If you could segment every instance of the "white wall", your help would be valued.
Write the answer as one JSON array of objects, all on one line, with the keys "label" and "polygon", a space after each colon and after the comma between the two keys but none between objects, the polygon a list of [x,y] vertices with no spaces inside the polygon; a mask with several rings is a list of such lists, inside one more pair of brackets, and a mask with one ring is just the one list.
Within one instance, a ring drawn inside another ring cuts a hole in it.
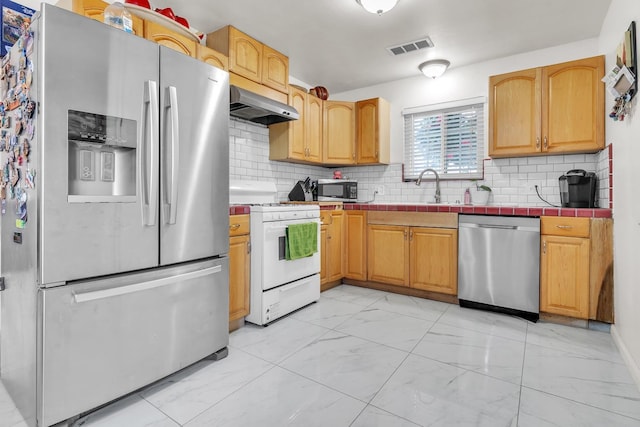
[{"label": "white wall", "polygon": [[[614,218],[614,273],[615,287],[614,298],[616,323],[612,332],[638,384],[640,383],[640,265],[638,261],[640,252],[640,191],[638,175],[640,168],[640,118],[638,110],[638,96],[633,101],[632,114],[622,122],[614,122],[607,118],[606,127],[606,139],[613,147],[615,163],[613,173],[615,186],[613,199],[615,203]],[[640,2],[636,0],[613,0],[604,22],[599,40],[599,50],[607,56],[607,69],[611,68],[615,62],[615,50],[629,24],[634,20],[640,25]],[[606,105],[608,109],[613,105],[613,96],[607,95]]]}]

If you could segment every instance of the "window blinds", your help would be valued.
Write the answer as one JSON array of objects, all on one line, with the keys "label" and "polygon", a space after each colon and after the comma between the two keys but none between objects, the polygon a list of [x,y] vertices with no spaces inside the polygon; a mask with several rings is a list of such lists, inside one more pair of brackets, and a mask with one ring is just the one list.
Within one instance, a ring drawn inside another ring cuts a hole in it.
[{"label": "window blinds", "polygon": [[482,161],[484,150],[483,144],[484,138],[484,104],[479,103],[436,110],[408,113],[404,117],[404,134],[405,138],[404,163],[404,179],[416,179],[423,169],[432,168],[438,171],[442,178],[449,179],[473,179],[482,177]]}]

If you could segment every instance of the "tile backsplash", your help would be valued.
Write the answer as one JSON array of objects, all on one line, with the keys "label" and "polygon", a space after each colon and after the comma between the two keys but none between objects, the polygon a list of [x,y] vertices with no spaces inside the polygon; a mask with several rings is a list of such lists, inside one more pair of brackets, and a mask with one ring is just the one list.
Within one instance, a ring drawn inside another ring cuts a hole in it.
[{"label": "tile backsplash", "polygon": [[[610,208],[610,179],[612,166],[611,149],[606,149],[594,154],[579,154],[501,159],[484,159],[484,179],[480,182],[493,188],[490,205],[549,206],[537,196],[534,185],[538,185],[540,196],[555,206],[560,204],[558,177],[572,169],[582,169],[597,173],[599,189],[598,193],[599,207]],[[230,177],[234,179],[273,180],[278,188],[278,200],[285,201],[294,183],[309,176],[312,180],[331,177],[333,170],[339,169],[269,161],[269,129],[265,126],[231,118],[230,125]],[[374,191],[381,190],[375,196],[375,202],[427,203],[434,201],[435,185],[432,179],[426,178],[419,187],[413,182],[402,182],[402,164],[391,165],[349,167],[339,168],[345,177],[356,179],[359,184],[359,197],[361,201],[374,201]],[[453,204],[462,202],[465,189],[474,185],[470,180],[441,180],[442,203]]]}]

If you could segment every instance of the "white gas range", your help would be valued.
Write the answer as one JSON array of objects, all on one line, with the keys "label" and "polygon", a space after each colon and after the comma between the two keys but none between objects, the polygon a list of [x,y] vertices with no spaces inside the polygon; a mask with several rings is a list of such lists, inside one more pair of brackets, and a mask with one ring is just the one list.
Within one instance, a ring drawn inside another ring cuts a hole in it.
[{"label": "white gas range", "polygon": [[[251,246],[252,244],[251,266],[250,314],[244,320],[259,325],[265,325],[308,304],[318,300],[320,295],[320,213],[318,205],[296,205],[275,203],[277,199],[277,190],[274,183],[258,181],[230,181],[230,204],[250,204]],[[287,226],[309,222],[317,223],[318,243],[317,252],[308,257],[292,260],[285,259],[286,234]]]}]

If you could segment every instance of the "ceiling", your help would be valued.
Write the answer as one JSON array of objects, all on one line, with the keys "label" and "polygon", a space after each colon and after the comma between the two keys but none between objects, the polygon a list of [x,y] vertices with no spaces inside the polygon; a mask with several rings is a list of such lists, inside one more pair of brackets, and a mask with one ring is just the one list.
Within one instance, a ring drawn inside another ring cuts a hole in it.
[{"label": "ceiling", "polygon": [[[598,36],[611,0],[400,0],[395,8],[382,16],[368,13],[353,0],[239,0],[227,1],[191,0],[187,2],[176,0],[151,0],[152,7],[171,7],[175,13],[188,19],[192,26],[206,33],[230,24],[288,56],[290,61],[290,75],[308,84],[325,86],[331,94],[419,75],[417,65],[428,59],[441,58],[449,60],[452,68],[515,54],[591,38]],[[425,36],[431,37],[435,47],[393,57],[385,48],[418,39]]]}]

